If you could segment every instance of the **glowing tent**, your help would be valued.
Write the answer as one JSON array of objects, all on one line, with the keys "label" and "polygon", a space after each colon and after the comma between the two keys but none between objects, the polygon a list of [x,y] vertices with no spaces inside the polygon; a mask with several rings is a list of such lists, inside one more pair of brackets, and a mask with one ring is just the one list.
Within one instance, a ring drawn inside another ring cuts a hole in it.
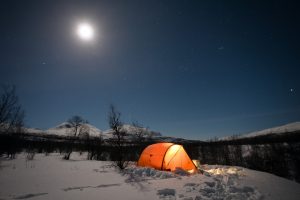
[{"label": "glowing tent", "polygon": [[150,145],[144,149],[138,161],[137,165],[140,166],[148,167],[152,167],[156,169],[169,171],[173,171],[177,168],[180,168],[187,171],[192,172],[196,172],[197,168],[193,162],[189,157],[183,147],[183,146],[171,143],[156,143],[158,144],[154,144]]}]

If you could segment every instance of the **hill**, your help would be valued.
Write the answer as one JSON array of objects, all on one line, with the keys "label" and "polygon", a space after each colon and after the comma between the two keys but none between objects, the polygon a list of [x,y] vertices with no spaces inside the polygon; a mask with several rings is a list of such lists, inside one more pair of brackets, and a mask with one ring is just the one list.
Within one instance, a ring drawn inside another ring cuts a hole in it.
[{"label": "hill", "polygon": [[252,141],[256,140],[256,141],[260,140],[269,141],[282,141],[282,142],[287,140],[289,141],[294,139],[299,140],[300,134],[300,122],[293,122],[295,123],[291,123],[280,126],[270,128],[240,135],[228,136],[219,139],[219,141],[226,141],[237,140]]}]

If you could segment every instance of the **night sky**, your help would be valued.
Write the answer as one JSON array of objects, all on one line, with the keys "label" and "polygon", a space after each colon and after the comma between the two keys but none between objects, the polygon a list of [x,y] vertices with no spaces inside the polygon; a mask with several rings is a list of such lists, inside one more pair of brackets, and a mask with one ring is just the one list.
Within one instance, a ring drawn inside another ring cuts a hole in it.
[{"label": "night sky", "polygon": [[[104,130],[108,128],[107,113],[112,102],[122,114],[123,121],[128,124],[136,120],[153,130],[159,131],[164,135],[195,139],[207,139],[212,137],[244,133],[300,120],[300,22],[299,5],[291,1],[158,1],[151,0],[135,1],[120,0],[96,1],[31,0],[20,1],[1,1],[0,8],[0,84],[15,84],[22,105],[26,112],[26,126],[46,129],[57,125],[76,114],[81,116],[100,129]],[[89,22],[95,29],[95,37],[90,41],[82,41],[76,34],[76,26],[82,21]]]}]

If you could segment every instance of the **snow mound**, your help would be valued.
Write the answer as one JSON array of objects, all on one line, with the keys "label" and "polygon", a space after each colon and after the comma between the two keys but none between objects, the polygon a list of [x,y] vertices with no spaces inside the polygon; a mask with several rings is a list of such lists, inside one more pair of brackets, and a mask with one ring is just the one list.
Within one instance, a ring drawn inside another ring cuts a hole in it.
[{"label": "snow mound", "polygon": [[127,168],[125,171],[126,174],[129,174],[145,178],[147,177],[149,178],[160,179],[164,179],[177,177],[174,173],[170,172],[157,170],[152,168],[142,167],[132,167],[134,166]]},{"label": "snow mound", "polygon": [[205,172],[209,173],[207,174],[220,175],[235,175],[242,176],[244,175],[243,168],[239,167],[224,166],[220,166],[216,165],[217,166],[211,165],[210,166],[204,165],[203,167]]}]

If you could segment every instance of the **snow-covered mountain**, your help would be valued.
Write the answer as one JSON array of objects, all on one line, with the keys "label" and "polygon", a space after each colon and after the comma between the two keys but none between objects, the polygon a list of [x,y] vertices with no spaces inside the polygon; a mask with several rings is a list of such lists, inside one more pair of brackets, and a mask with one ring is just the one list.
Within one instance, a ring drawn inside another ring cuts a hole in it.
[{"label": "snow-covered mountain", "polygon": [[[176,143],[181,142],[190,142],[192,141],[181,138],[172,137],[164,136],[159,132],[150,130],[150,129],[142,127],[138,127],[128,124],[124,124],[121,129],[121,130],[125,132],[126,134],[125,138],[129,141],[134,141],[137,137],[137,133],[142,133],[142,137],[146,140],[150,139],[159,142],[172,142]],[[45,130],[43,130],[35,128],[25,128],[25,132],[31,135],[36,135],[40,137],[47,136],[62,136],[60,137],[68,136],[72,135],[72,130],[70,125],[68,122],[64,122],[52,128]],[[104,140],[107,140],[113,138],[113,131],[112,129],[108,129],[104,131],[102,131],[94,126],[88,123],[83,125],[88,128],[89,132],[89,135],[93,137],[97,137],[101,136]]]},{"label": "snow-covered mountain", "polygon": [[[70,136],[72,132],[72,129],[69,123],[68,122],[64,122],[60,124],[59,125],[49,129],[45,130],[34,128],[24,128],[25,132],[25,133],[37,135],[41,136],[44,135],[49,135],[66,136]],[[90,136],[95,137],[103,136],[103,134],[101,130],[92,125],[87,123],[88,124],[84,124],[84,128],[85,126]]]},{"label": "snow-covered mountain", "polygon": [[[295,122],[284,125],[253,132],[242,135],[236,136],[235,137],[229,136],[221,138],[220,140],[226,140],[248,138],[269,135],[282,135],[280,134],[299,132],[300,134],[300,122]],[[192,141],[186,139],[171,137],[167,137],[158,132],[150,130],[146,128],[136,127],[132,125],[127,124],[123,125],[121,130],[126,132],[127,136],[126,135],[127,139],[134,139],[136,132],[143,132],[143,138],[151,138],[156,141],[175,142],[187,142]],[[38,129],[34,128],[25,128],[25,132],[31,134],[48,135],[69,136],[71,131],[71,127],[68,122],[64,122],[55,127],[45,130]],[[109,139],[113,137],[113,133],[112,129],[107,129],[109,130],[102,131],[96,127],[90,124],[85,124],[89,131],[89,135],[93,137],[97,137],[101,136],[104,139]]]},{"label": "snow-covered mountain", "polygon": [[[72,129],[71,125],[67,122],[65,122],[53,128],[46,130],[45,131],[46,134],[56,135],[65,136],[69,136],[71,132],[72,134]],[[102,131],[94,126],[90,124],[86,123],[85,125],[84,123],[84,127],[86,127],[88,132],[90,136],[96,137],[100,137],[98,136],[102,135]]]},{"label": "snow-covered mountain", "polygon": [[253,137],[265,135],[272,134],[281,134],[295,132],[299,131],[300,133],[300,122],[293,122],[295,123],[291,123],[284,125],[275,127],[266,129],[259,131],[254,132],[243,135],[241,137],[245,138],[248,137]]},{"label": "snow-covered mountain", "polygon": [[293,122],[295,123],[291,123],[284,125],[275,127],[257,131],[241,135],[232,137],[233,136],[229,136],[221,138],[220,140],[225,140],[238,139],[249,138],[262,136],[273,135],[282,135],[288,133],[300,133],[300,122]]},{"label": "snow-covered mountain", "polygon": [[[144,137],[160,137],[161,135],[161,133],[149,130],[149,129],[142,127],[137,127],[129,124],[126,124],[122,125],[121,131],[124,131],[129,139],[134,137],[138,132],[140,132],[142,133]],[[103,131],[103,134],[106,134],[108,136],[112,136],[113,132],[113,130],[111,129],[107,129],[109,130]]]},{"label": "snow-covered mountain", "polygon": [[[64,136],[68,136],[72,133],[72,129],[71,125],[67,122],[64,122],[52,128],[45,130],[38,129],[34,128],[25,128],[25,132],[29,134],[50,135]],[[135,133],[140,132],[142,132],[144,137],[149,137],[156,138],[154,137],[159,137],[162,135],[158,132],[152,131],[146,128],[138,127],[133,126],[133,125],[126,124],[122,126],[121,130],[125,132],[126,132],[127,136],[128,139],[132,139],[135,135]],[[87,123],[83,125],[88,129],[89,135],[93,137],[97,137],[101,136],[104,139],[108,139],[113,137],[113,133],[112,129],[107,129],[109,130],[102,131],[96,127],[90,124]]]}]

